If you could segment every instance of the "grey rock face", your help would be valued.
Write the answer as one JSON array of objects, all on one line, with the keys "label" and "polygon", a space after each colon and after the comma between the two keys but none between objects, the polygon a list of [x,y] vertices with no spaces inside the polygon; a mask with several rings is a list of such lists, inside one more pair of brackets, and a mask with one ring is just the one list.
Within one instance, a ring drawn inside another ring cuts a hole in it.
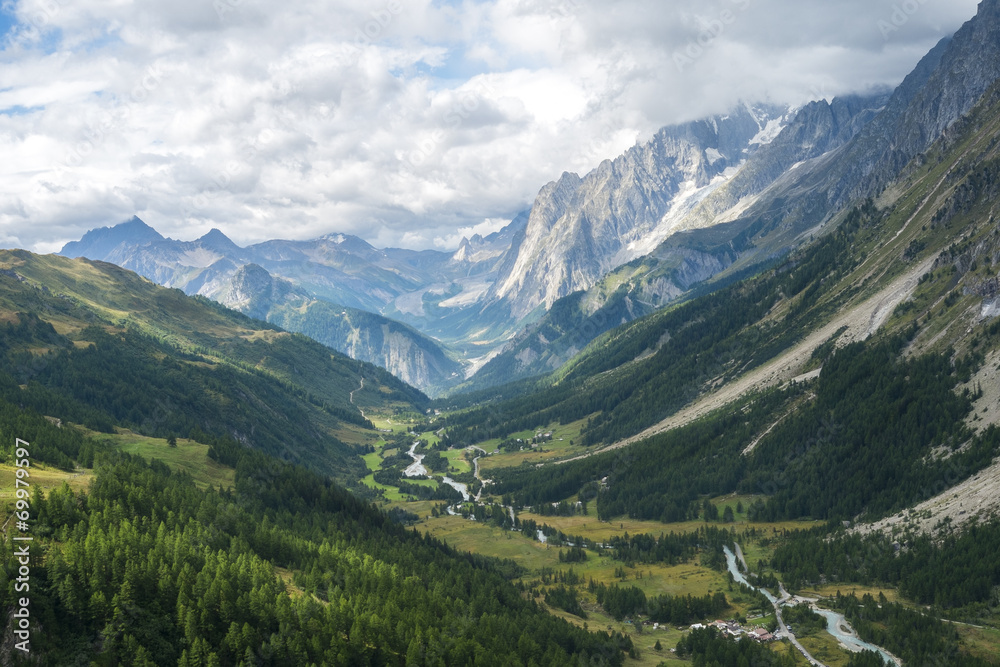
[{"label": "grey rock face", "polygon": [[761,146],[772,139],[785,121],[786,108],[746,105],[725,116],[662,129],[650,142],[633,148],[615,160],[607,160],[583,178],[569,172],[543,188],[536,199],[515,259],[506,265],[489,295],[492,299],[509,301],[514,318],[522,318],[540,306],[549,307],[560,297],[589,287],[612,268],[649,252],[674,229],[677,218],[710,188],[719,184]]},{"label": "grey rock face", "polygon": [[[412,328],[376,314],[337,303],[340,296],[351,305],[379,307],[397,295],[436,279],[453,263],[449,253],[378,250],[356,237],[333,235],[310,241],[273,241],[241,249],[217,229],[194,241],[184,242],[164,238],[136,217],[126,223],[89,232],[78,242],[67,244],[61,254],[111,262],[163,285],[182,289],[189,294],[201,294],[245,314],[309,336],[351,357],[379,365],[416,387],[432,391],[462,376],[462,367],[435,341]],[[473,258],[461,270],[473,270],[477,263]]]}]

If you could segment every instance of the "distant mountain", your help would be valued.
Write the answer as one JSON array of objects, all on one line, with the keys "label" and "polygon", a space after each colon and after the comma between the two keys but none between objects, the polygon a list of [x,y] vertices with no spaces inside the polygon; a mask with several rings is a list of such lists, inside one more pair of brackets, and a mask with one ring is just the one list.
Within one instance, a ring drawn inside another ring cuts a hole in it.
[{"label": "distant mountain", "polygon": [[[567,274],[559,262],[588,256],[563,249],[577,247],[571,238],[590,239],[591,217],[571,214],[534,243],[542,250],[528,263],[525,246],[520,251],[522,265],[547,266],[552,270],[510,271],[494,290],[498,296],[505,285],[514,288],[499,302],[510,301],[513,312],[523,315],[536,304],[550,302],[575,282],[587,287],[585,296],[573,297],[574,306],[553,309],[522,330],[462,388],[480,389],[550,371],[568,360],[593,338],[613,327],[684,297],[695,284],[708,280],[720,285],[753,271],[808,241],[860,198],[880,195],[899,172],[925,151],[975,105],[1000,76],[1000,4],[993,0],[981,3],[977,16],[930,51],[894,91],[814,102],[800,109],[767,144],[761,146],[723,183],[718,184],[673,222],[673,235],[643,258],[605,272],[598,278],[579,265]],[[545,205],[541,217],[573,209],[581,183],[566,175],[560,182],[546,187],[535,206]],[[580,232],[570,238],[557,230],[575,224]],[[572,275],[574,280],[564,281],[557,275]]]},{"label": "distant mountain", "polygon": [[560,367],[601,334],[617,326],[653,312],[687,294],[693,286],[726,271],[747,252],[746,241],[739,236],[745,228],[731,220],[789,171],[848,142],[881,110],[889,96],[888,92],[810,103],[779,126],[773,121],[770,126],[778,133],[756,149],[726,181],[706,188],[693,204],[668,222],[673,232],[645,256],[617,266],[592,282],[586,289],[557,300],[537,322],[526,327],[460,389],[480,389],[548,372]]},{"label": "distant mountain", "polygon": [[67,243],[60,252],[64,255],[74,257],[86,255],[100,256],[109,255],[124,244],[143,245],[165,240],[160,234],[134,215],[130,220],[111,228],[105,227],[88,231],[80,241]]},{"label": "distant mountain", "polygon": [[[160,283],[219,299],[240,267],[253,264],[305,291],[291,298],[327,302],[333,314],[353,307],[398,320],[449,346],[466,366],[446,362],[449,353],[408,329],[396,329],[388,345],[384,335],[338,329],[328,314],[316,315],[318,324],[292,317],[287,325],[317,332],[326,326],[344,339],[322,338],[338,348],[379,364],[434,393],[450,388],[483,388],[557,369],[602,332],[687,297],[691,289],[709,290],[759,269],[819,234],[857,199],[881,194],[896,175],[971,109],[1000,74],[1000,8],[991,0],[951,39],[942,40],[896,89],[815,102],[795,111],[766,105],[743,105],[728,114],[662,129],[650,140],[582,176],[568,173],[542,188],[531,208],[496,235],[464,239],[455,253],[378,250],[358,238],[333,235],[310,241],[271,241],[241,250],[214,233],[189,244],[165,239],[133,219],[116,232],[97,230],[63,251],[68,254],[90,254],[132,269]],[[382,327],[386,322],[368,319],[370,326]]]},{"label": "distant mountain", "polygon": [[313,296],[287,279],[274,277],[258,264],[247,264],[236,270],[224,289],[213,296],[222,304],[251,316],[306,335],[351,357],[376,363],[410,384],[435,394],[464,376],[462,365],[447,355],[437,343],[409,326],[363,310],[340,306]]},{"label": "distant mountain", "polygon": [[[437,251],[378,250],[356,236],[330,235],[311,241],[270,241],[242,249],[216,228],[195,241],[185,242],[165,238],[136,217],[125,223],[88,232],[80,241],[67,244],[60,254],[112,262],[161,284],[208,297],[247,314],[306,334],[354,358],[380,365],[411,385],[432,391],[464,378],[463,367],[441,345],[415,329],[365,310],[382,308],[387,302],[451,275],[460,280],[483,273],[503,250],[504,236],[498,233],[488,239],[476,238],[462,245],[468,252],[459,259]],[[342,313],[352,312],[352,324],[338,317]]]}]

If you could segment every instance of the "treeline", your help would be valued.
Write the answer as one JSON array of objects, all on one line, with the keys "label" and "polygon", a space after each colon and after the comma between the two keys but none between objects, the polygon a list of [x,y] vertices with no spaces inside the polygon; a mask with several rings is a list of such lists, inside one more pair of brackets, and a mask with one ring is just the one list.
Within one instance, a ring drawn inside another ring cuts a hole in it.
[{"label": "treeline", "polygon": [[[833,285],[857,263],[852,241],[860,231],[878,223],[883,217],[871,201],[854,210],[837,230],[802,251],[790,255],[777,268],[670,309],[663,310],[599,336],[584,353],[551,376],[478,394],[477,399],[491,402],[450,416],[446,422],[451,440],[466,445],[557,422],[565,424],[596,414],[584,430],[583,444],[608,443],[630,436],[665,418],[697,396],[708,381],[731,377],[764,363],[789,347],[803,330],[837,304],[815,307],[825,286]],[[781,325],[756,326],[782,299],[791,302]],[[642,364],[630,363],[644,355]]]},{"label": "treeline", "polygon": [[422,500],[433,500],[437,501],[441,500],[451,502],[458,502],[462,501],[463,497],[457,490],[450,486],[439,482],[435,487],[420,485],[405,481],[404,479],[398,479],[394,482],[388,483],[397,487],[401,493],[409,495]]},{"label": "treeline", "polygon": [[896,587],[907,597],[923,605],[932,605],[941,610],[961,609],[963,615],[974,617],[996,604],[993,591],[1000,585],[1000,561],[995,557],[1000,551],[1000,521],[994,520],[986,524],[971,523],[960,532],[935,538],[923,534],[891,538],[878,533],[866,536],[839,531],[830,537],[825,528],[802,534],[789,534],[777,548],[770,562],[771,566],[782,573],[788,586],[799,588],[825,579],[834,582],[886,585]]},{"label": "treeline", "polygon": [[674,625],[686,625],[696,621],[719,616],[730,608],[729,604],[724,593],[707,594],[702,597],[660,595],[648,598],[642,589],[635,586],[622,586],[615,584],[596,583],[591,579],[588,585],[588,590],[595,595],[598,602],[608,614],[619,621],[642,614],[647,615],[650,621]]},{"label": "treeline", "polygon": [[[95,661],[135,665],[226,665],[490,663],[621,664],[622,652],[609,635],[587,633],[550,616],[521,595],[503,576],[506,567],[496,561],[458,554],[440,542],[408,532],[385,515],[312,472],[248,451],[238,465],[234,491],[200,490],[188,477],[119,453],[100,453],[90,493],[76,493],[64,487],[33,501],[35,545],[31,567],[32,620],[46,630],[32,637],[32,658],[50,665]],[[2,558],[2,606],[11,607],[18,565],[9,542]],[[291,594],[273,567],[291,569],[301,593]]]},{"label": "treeline", "polygon": [[[966,380],[980,359],[973,357],[952,360],[950,353],[901,358],[907,336],[849,344],[830,356],[812,390],[816,398],[806,397],[801,386],[767,392],[732,408],[625,448],[547,469],[521,468],[493,472],[496,493],[511,494],[520,505],[553,502],[568,497],[593,481],[606,480],[597,498],[597,515],[604,520],[625,514],[635,518],[675,522],[698,518],[705,499],[735,492],[767,496],[749,508],[750,520],[769,521],[800,518],[833,519],[880,516],[908,507],[950,487],[988,465],[1000,449],[1000,429],[993,427],[974,435],[963,422],[971,408],[972,394],[953,391],[960,381]],[[743,448],[773,426],[751,455],[742,455]]]},{"label": "treeline", "polygon": [[987,660],[964,653],[960,649],[960,637],[955,627],[923,613],[906,608],[898,603],[889,603],[881,593],[878,600],[867,593],[860,601],[855,595],[843,596],[838,594],[834,602],[835,608],[842,612],[863,640],[885,649],[901,659],[904,665],[934,665],[945,664],[955,667],[984,667],[1000,664],[998,659]]},{"label": "treeline", "polygon": [[661,534],[657,537],[650,534],[642,534],[629,536],[627,532],[622,536],[614,535],[604,544],[611,552],[613,558],[631,565],[635,563],[676,565],[690,561],[701,551],[721,551],[722,547],[735,541],[736,537],[734,532],[713,527],[703,527],[693,532]]},{"label": "treeline", "polygon": [[627,563],[662,563],[668,565],[675,565],[688,562],[698,554],[702,535],[700,530],[688,533],[662,535],[656,537],[647,533],[639,535],[613,535],[605,544],[611,551],[613,559]]},{"label": "treeline", "polygon": [[578,590],[574,587],[567,587],[560,583],[559,585],[546,591],[544,598],[546,604],[550,606],[558,608],[584,619],[589,618],[579,601]]},{"label": "treeline", "polygon": [[93,442],[83,437],[77,429],[62,428],[34,411],[23,407],[19,400],[23,398],[22,391],[10,376],[0,372],[0,461],[10,461],[15,448],[15,437],[31,443],[32,461],[50,464],[64,470],[72,470],[76,460],[92,465],[95,446]]}]

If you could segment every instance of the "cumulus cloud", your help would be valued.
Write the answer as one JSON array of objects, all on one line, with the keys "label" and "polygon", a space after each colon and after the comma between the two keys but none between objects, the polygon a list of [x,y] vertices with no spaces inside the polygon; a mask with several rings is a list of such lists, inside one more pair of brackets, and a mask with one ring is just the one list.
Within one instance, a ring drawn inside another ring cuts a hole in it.
[{"label": "cumulus cloud", "polygon": [[332,232],[353,233],[381,246],[454,247],[463,236],[490,230],[529,205],[539,188],[568,169],[582,173],[651,135],[660,126],[727,110],[740,99],[793,103],[898,82],[932,45],[975,14],[976,0],[840,0],[617,0],[340,0],[270,3],[259,0],[73,0],[20,0],[4,5],[13,18],[0,59],[0,240],[48,252],[95,226],[117,223],[137,214],[168,236],[188,239],[217,227],[242,244],[275,237],[309,238]]}]

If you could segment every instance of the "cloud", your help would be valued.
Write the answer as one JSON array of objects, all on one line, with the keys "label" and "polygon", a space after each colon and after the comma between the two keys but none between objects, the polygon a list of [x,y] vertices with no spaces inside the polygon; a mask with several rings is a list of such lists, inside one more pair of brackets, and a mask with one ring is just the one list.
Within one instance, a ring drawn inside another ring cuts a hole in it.
[{"label": "cloud", "polygon": [[461,242],[463,238],[470,239],[477,234],[484,237],[500,230],[511,222],[508,218],[494,218],[484,220],[476,225],[458,228],[454,233],[443,236],[438,236],[433,239],[434,245],[438,248],[448,250],[456,248]]},{"label": "cloud", "polygon": [[91,0],[21,0],[12,6],[17,22],[4,39],[0,71],[0,238],[38,250],[52,250],[97,225],[113,224],[137,214],[168,236],[192,239],[217,226],[241,244],[275,237],[309,238],[332,232],[355,233],[380,246],[447,247],[528,207],[540,187],[568,169],[583,173],[666,125],[726,110],[740,99],[795,103],[899,81],[931,46],[974,14],[976,1],[798,0],[625,0],[609,3],[592,0],[345,0],[269,3],[253,0],[180,0],[170,3]]}]

